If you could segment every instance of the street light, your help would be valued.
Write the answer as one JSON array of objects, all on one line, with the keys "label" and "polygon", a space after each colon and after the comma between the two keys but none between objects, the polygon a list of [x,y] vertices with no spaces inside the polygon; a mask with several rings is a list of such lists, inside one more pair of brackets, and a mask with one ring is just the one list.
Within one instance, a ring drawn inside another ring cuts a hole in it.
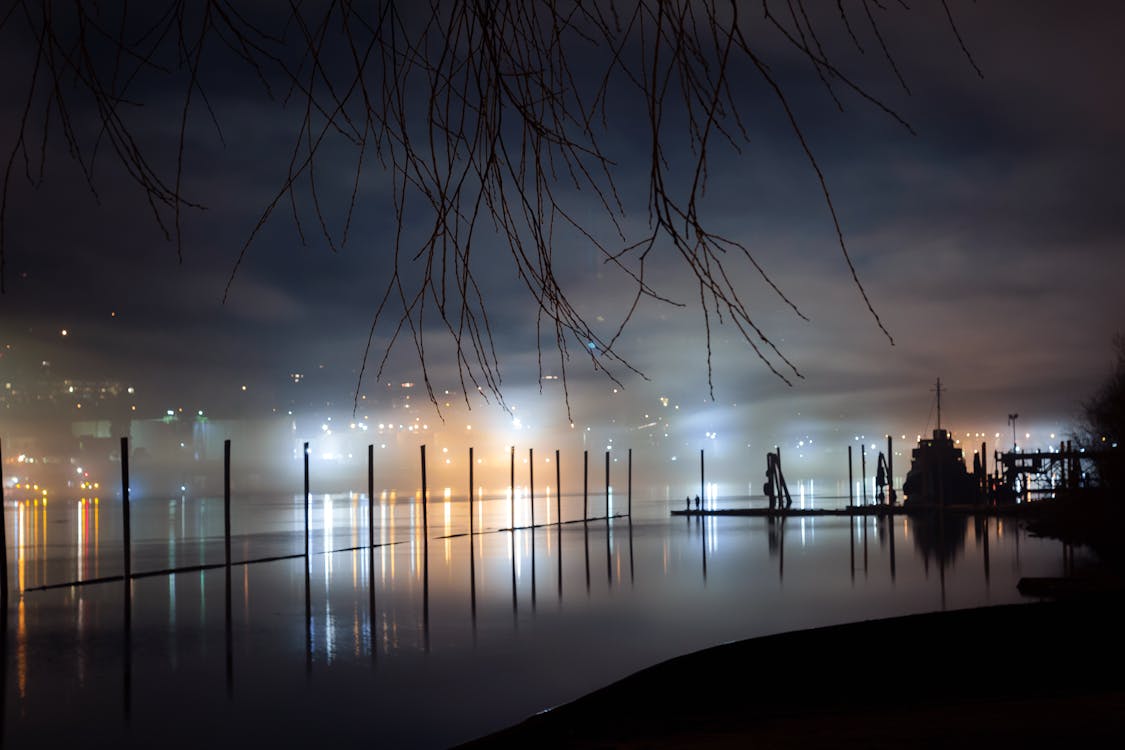
[{"label": "street light", "polygon": [[1017,420],[1019,416],[1018,413],[1012,413],[1008,415],[1008,420],[1012,427],[1013,441],[1013,452],[1016,452],[1018,450],[1016,442],[1016,429],[1015,425]]}]

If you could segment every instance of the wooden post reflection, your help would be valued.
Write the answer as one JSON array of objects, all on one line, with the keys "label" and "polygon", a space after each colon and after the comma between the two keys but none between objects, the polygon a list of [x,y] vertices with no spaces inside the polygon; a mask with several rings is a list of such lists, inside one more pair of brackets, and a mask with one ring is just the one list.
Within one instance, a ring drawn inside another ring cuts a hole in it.
[{"label": "wooden post reflection", "polygon": [[[304,442],[303,447],[304,487],[304,555],[307,560],[309,553],[309,513],[310,493],[309,470],[309,442]],[[308,566],[306,562],[306,571]]]},{"label": "wooden post reflection", "polygon": [[471,617],[474,639],[475,642],[477,628],[477,608],[475,578],[475,561],[474,538],[472,533],[468,536],[469,550],[470,574],[470,591]]},{"label": "wooden post reflection", "polygon": [[779,582],[783,581],[784,569],[785,530],[787,518],[783,513],[779,521],[779,525],[780,529],[779,534]]},{"label": "wooden post reflection", "polygon": [[536,557],[535,534],[534,523],[529,533],[530,550],[531,562],[531,597],[532,613],[536,611],[537,596],[536,581]]},{"label": "wooden post reflection", "polygon": [[376,577],[375,572],[375,567],[374,546],[370,545],[368,549],[368,573],[369,579],[368,583],[369,627],[369,637],[370,641],[371,657],[374,662],[377,654],[377,632],[376,609],[375,586]]},{"label": "wooden post reflection", "polygon": [[938,514],[938,551],[937,556],[939,567],[939,574],[941,597],[941,612],[946,610],[945,564],[945,557],[944,550],[946,549],[945,540],[945,513],[943,508]]},{"label": "wooden post reflection", "polygon": [[123,706],[125,721],[129,722],[131,718],[132,649],[131,644],[131,548],[129,482],[129,468],[128,461],[129,455],[128,438],[123,436],[120,440],[120,452],[122,476],[122,505],[124,558],[123,601],[124,626],[123,631]]},{"label": "wooden post reflection", "polygon": [[558,598],[561,602],[562,597],[563,577],[562,547],[561,534],[561,521],[556,527],[557,564],[557,590]]},{"label": "wooden post reflection", "polygon": [[469,470],[468,482],[469,532],[468,538],[469,546],[470,578],[471,615],[474,644],[477,636],[477,618],[475,574],[474,529],[473,501],[474,491],[474,449],[470,445],[468,466]]},{"label": "wooden post reflection", "polygon": [[[423,541],[423,617],[424,649],[426,653],[430,653],[430,630],[429,607],[429,565],[428,542],[428,534]],[[425,496],[423,496],[423,503],[425,503]]]},{"label": "wooden post reflection", "polygon": [[312,668],[312,623],[311,600],[310,560],[307,555],[303,558],[304,568],[305,612],[306,670],[306,674],[311,676]]},{"label": "wooden post reflection", "polygon": [[890,568],[892,583],[896,578],[895,534],[895,517],[892,513],[888,513],[886,517],[889,531],[889,542]]},{"label": "wooden post reflection", "polygon": [[984,571],[986,586],[990,583],[990,561],[989,538],[989,520],[986,516],[983,520],[983,533],[980,535],[983,539],[983,555]]},{"label": "wooden post reflection", "polygon": [[[849,515],[849,529],[850,551],[850,574],[851,580],[854,586],[855,574],[855,532],[854,528],[855,520],[855,515],[852,511]],[[851,449],[849,445],[849,454]]]},{"label": "wooden post reflection", "polygon": [[630,583],[635,584],[634,567],[634,556],[633,533],[633,526],[630,513],[628,521],[629,560],[630,570]]},{"label": "wooden post reflection", "polygon": [[607,574],[607,582],[612,587],[613,579],[612,563],[611,528],[609,514],[607,509],[606,525],[605,529],[606,537],[606,552]]},{"label": "wooden post reflection", "polygon": [[589,595],[591,582],[590,577],[589,541],[589,529],[588,524],[584,523],[583,529],[584,535],[585,563],[585,573],[587,594]]},{"label": "wooden post reflection", "polygon": [[7,662],[8,656],[7,628],[8,622],[8,578],[6,532],[4,506],[3,457],[2,440],[0,440],[0,716],[6,709]]},{"label": "wooden post reflection", "polygon": [[233,639],[232,616],[232,579],[228,556],[228,563],[225,569],[225,652],[226,684],[228,697],[233,695]]},{"label": "wooden post reflection", "polygon": [[698,516],[701,528],[702,556],[702,564],[703,580],[705,584],[707,580],[707,556],[706,533],[706,529],[707,517],[703,515]]},{"label": "wooden post reflection", "polygon": [[130,580],[125,578],[125,620],[123,632],[123,712],[126,725],[131,721],[132,683],[132,657],[131,634],[131,596],[130,591],[131,587]]},{"label": "wooden post reflection", "polygon": [[[865,578],[867,577],[868,569],[868,516],[865,511],[861,516],[861,520],[863,532],[863,561]],[[863,505],[867,505],[865,501]]]},{"label": "wooden post reflection", "polygon": [[512,589],[512,602],[513,620],[518,627],[518,610],[517,587],[517,561],[516,557],[517,553],[516,544],[516,533],[513,527],[510,536],[511,575]]}]

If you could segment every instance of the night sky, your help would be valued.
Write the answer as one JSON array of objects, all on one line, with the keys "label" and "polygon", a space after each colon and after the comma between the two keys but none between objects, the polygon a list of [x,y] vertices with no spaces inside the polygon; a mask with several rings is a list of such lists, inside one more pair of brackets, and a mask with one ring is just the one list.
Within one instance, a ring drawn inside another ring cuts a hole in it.
[{"label": "night sky", "polygon": [[[943,419],[954,430],[1010,440],[1009,413],[1020,413],[1019,431],[1042,441],[1075,428],[1082,404],[1111,369],[1113,335],[1125,329],[1125,189],[1125,112],[1119,90],[1125,75],[1125,7],[1116,2],[950,2],[971,60],[962,52],[939,2],[875,12],[910,93],[895,78],[868,27],[857,25],[861,55],[843,33],[834,3],[813,6],[837,64],[907,120],[915,132],[839,86],[840,112],[807,62],[763,30],[760,44],[823,170],[858,274],[895,343],[881,332],[851,280],[815,175],[771,93],[749,73],[733,82],[750,138],[740,154],[721,144],[714,146],[704,209],[715,229],[744,244],[809,321],[799,319],[744,263],[731,266],[752,315],[803,375],[788,386],[768,370],[730,327],[714,325],[714,401],[710,400],[699,295],[672,253],[656,248],[648,280],[682,308],[645,300],[618,344],[620,353],[648,378],[620,370],[621,389],[592,368],[575,345],[569,367],[572,414],[578,424],[638,428],[663,408],[679,449],[703,445],[709,432],[762,446],[805,439],[849,441],[854,435],[923,434],[934,426],[931,387],[938,376],[948,390]],[[206,208],[183,213],[183,260],[152,219],[143,195],[106,150],[96,162],[93,194],[67,151],[56,117],[47,140],[44,180],[31,186],[18,157],[8,195],[4,294],[0,299],[0,381],[26,384],[42,377],[41,361],[51,361],[50,377],[124,382],[136,388],[140,417],[158,416],[167,405],[251,418],[289,410],[350,412],[369,327],[386,277],[393,226],[390,179],[373,159],[361,175],[359,203],[347,245],[333,252],[321,236],[305,196],[303,244],[285,202],[251,245],[224,305],[223,291],[244,242],[285,174],[301,104],[265,98],[259,83],[217,47],[200,70],[223,140],[201,106],[191,110],[183,191]],[[534,305],[495,237],[481,236],[478,272],[485,287],[507,398],[527,428],[558,426],[569,421],[558,380],[538,387]],[[575,306],[609,337],[632,301],[627,282],[575,236],[562,236],[554,251]],[[626,212],[625,231],[642,230],[647,219],[647,122],[623,95],[601,135]],[[184,81],[140,80],[126,116],[160,168],[173,175]],[[14,144],[34,56],[26,22],[15,16],[1,32],[0,141],[5,162]],[[354,175],[355,152],[332,145],[318,164],[328,222],[338,237]],[[421,379],[416,354],[404,340],[378,383],[369,371],[360,393]],[[439,392],[461,390],[455,369],[435,335],[429,376]],[[590,195],[575,194],[563,179],[559,188],[599,231],[607,230]],[[97,115],[75,98],[74,126],[92,145]],[[470,404],[479,419],[505,425],[512,417],[474,395]],[[670,173],[685,179],[676,141],[666,142]],[[556,375],[559,360],[547,335],[542,371]],[[762,22],[756,2],[742,22],[753,31]],[[390,334],[380,328],[373,350]]]}]

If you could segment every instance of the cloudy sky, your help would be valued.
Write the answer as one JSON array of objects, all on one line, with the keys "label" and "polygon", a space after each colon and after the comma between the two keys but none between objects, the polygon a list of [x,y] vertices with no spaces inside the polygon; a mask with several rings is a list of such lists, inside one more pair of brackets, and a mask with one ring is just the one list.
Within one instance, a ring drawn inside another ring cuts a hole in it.
[{"label": "cloudy sky", "polygon": [[[892,433],[914,436],[934,427],[931,387],[938,376],[948,389],[943,420],[956,430],[1010,436],[1009,413],[1046,445],[1048,434],[1073,429],[1082,402],[1110,370],[1113,334],[1125,329],[1125,192],[1122,188],[1125,54],[1119,42],[1125,8],[1114,2],[951,2],[970,60],[961,50],[940,2],[873,10],[908,92],[887,62],[859,4],[850,12],[861,54],[830,3],[808,5],[821,42],[838,68],[907,120],[914,132],[836,82],[841,112],[810,65],[769,28],[754,2],[740,22],[787,96],[822,169],[859,277],[894,342],[882,333],[850,278],[818,181],[773,94],[744,59],[729,83],[750,138],[737,152],[720,143],[711,148],[704,217],[716,231],[744,245],[807,319],[799,318],[746,263],[732,257],[729,274],[751,316],[801,373],[788,385],[767,369],[730,325],[712,320],[713,402],[710,397],[700,291],[670,247],[656,244],[645,280],[677,306],[643,299],[616,348],[644,377],[619,369],[620,387],[592,369],[573,341],[569,390],[574,421],[626,429],[656,418],[670,422],[682,449],[704,444],[714,432],[758,445]],[[259,81],[217,43],[199,71],[223,138],[201,105],[190,111],[185,144],[184,195],[206,207],[183,211],[182,260],[153,220],[144,196],[102,143],[90,190],[52,113],[42,183],[29,184],[21,151],[14,162],[7,203],[5,293],[0,299],[1,369],[7,378],[34,378],[35,364],[48,358],[55,376],[119,378],[158,398],[231,414],[259,414],[297,402],[350,408],[369,327],[389,273],[393,230],[393,178],[368,155],[347,245],[333,252],[320,234],[307,191],[299,191],[304,243],[284,201],[254,240],[223,303],[224,290],[242,246],[285,176],[303,110],[300,96],[266,98]],[[500,239],[483,231],[475,240],[476,273],[488,304],[507,398],[531,426],[564,424],[568,417],[557,380],[539,391],[534,307]],[[622,227],[629,240],[644,235],[647,223],[650,133],[642,102],[623,87],[599,133],[623,204]],[[603,337],[611,336],[632,302],[630,282],[576,235],[560,231],[552,253],[571,301]],[[185,78],[182,72],[140,78],[122,113],[166,179],[174,180]],[[36,57],[28,22],[15,16],[4,29],[0,143],[6,160],[15,142]],[[326,219],[338,238],[355,178],[355,149],[332,141],[317,162]],[[689,151],[674,108],[668,114],[664,147],[673,192],[685,189]],[[602,238],[613,235],[590,194],[561,179],[558,193]],[[448,348],[434,331],[428,351],[436,388],[461,388]],[[413,345],[400,340],[383,379],[395,383],[420,379]],[[97,134],[97,113],[76,93],[71,122],[89,150]],[[558,357],[546,336],[543,373],[558,374]],[[483,420],[501,410],[474,398],[471,403]],[[407,217],[405,247],[425,232]],[[392,326],[377,329],[374,351],[387,343]],[[27,145],[36,181],[40,144]],[[307,375],[294,397],[291,372]],[[578,86],[595,81],[577,64]],[[33,111],[42,115],[45,98],[40,87]]]}]

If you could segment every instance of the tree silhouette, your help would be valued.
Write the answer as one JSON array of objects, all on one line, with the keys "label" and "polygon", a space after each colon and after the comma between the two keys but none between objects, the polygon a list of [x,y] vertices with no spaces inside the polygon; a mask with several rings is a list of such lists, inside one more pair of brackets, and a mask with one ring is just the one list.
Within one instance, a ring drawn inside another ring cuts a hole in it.
[{"label": "tree silhouette", "polygon": [[[537,341],[553,339],[569,411],[568,367],[575,350],[615,382],[633,367],[614,349],[643,297],[682,307],[645,280],[653,257],[672,256],[696,286],[706,339],[709,387],[713,325],[729,323],[766,367],[787,383],[802,374],[751,316],[733,280],[739,266],[758,274],[795,315],[804,317],[747,247],[715,230],[703,207],[711,153],[738,153],[749,137],[742,79],[753,76],[771,95],[818,180],[848,274],[877,326],[891,338],[867,296],[851,258],[827,182],[775,71],[772,58],[796,51],[822,82],[828,105],[843,109],[842,97],[853,94],[909,129],[904,119],[845,73],[839,56],[826,53],[826,34],[849,40],[848,55],[879,54],[898,85],[908,87],[893,54],[887,19],[908,9],[873,0],[827,3],[718,0],[573,0],[457,0],[414,3],[291,2],[286,8],[233,0],[123,4],[14,1],[0,18],[0,38],[31,55],[26,91],[0,185],[0,285],[3,281],[9,188],[20,172],[35,185],[44,180],[48,139],[61,138],[94,192],[99,159],[117,160],[144,196],[151,215],[183,258],[183,216],[203,203],[185,189],[191,115],[201,110],[223,131],[208,94],[220,69],[252,77],[272,102],[299,113],[286,174],[248,232],[230,274],[224,300],[267,221],[288,206],[302,241],[310,227],[334,250],[347,244],[365,170],[380,169],[393,185],[391,204],[396,227],[388,255],[388,280],[373,313],[355,398],[371,359],[380,373],[396,344],[407,338],[417,353],[431,401],[437,405],[427,368],[427,339],[440,330],[451,342],[466,402],[474,391],[503,402],[500,366],[481,280],[481,243],[501,243],[535,305]],[[558,274],[556,240],[564,232],[583,238],[630,287],[631,303],[622,319],[604,333],[574,307]],[[625,212],[614,161],[602,141],[619,123],[612,104],[621,95],[642,103],[648,178],[647,215],[639,232]],[[179,90],[177,153],[166,168],[143,137],[140,116],[153,91]],[[351,149],[355,173],[341,227],[331,228],[324,165],[341,148]],[[575,208],[574,193],[592,198],[601,207],[594,221]],[[942,0],[950,31],[975,70],[947,4]],[[382,330],[382,352],[371,351]],[[97,127],[82,124],[92,111]]]},{"label": "tree silhouette", "polygon": [[1125,447],[1125,417],[1125,336],[1119,334],[1113,338],[1116,360],[1112,370],[1093,397],[1083,404],[1084,420],[1078,439],[1079,443],[1097,454],[1094,463],[1102,484],[1113,491],[1125,487]]}]

